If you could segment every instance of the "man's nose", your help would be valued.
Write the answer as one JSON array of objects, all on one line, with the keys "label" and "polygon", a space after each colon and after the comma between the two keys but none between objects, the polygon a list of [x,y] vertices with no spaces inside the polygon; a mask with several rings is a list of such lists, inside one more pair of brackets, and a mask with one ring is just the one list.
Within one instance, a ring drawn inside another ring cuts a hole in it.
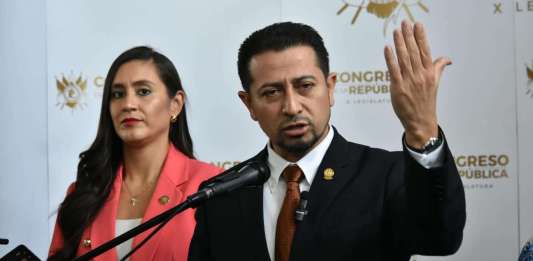
[{"label": "man's nose", "polygon": [[301,98],[293,87],[288,87],[285,93],[285,98],[283,106],[282,112],[287,115],[297,115],[301,113],[302,112],[302,108],[300,98]]}]

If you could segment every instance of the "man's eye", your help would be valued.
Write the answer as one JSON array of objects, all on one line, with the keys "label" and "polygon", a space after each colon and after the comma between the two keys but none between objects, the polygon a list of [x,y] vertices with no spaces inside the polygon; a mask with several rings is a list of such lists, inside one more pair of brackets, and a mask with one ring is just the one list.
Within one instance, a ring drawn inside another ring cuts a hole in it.
[{"label": "man's eye", "polygon": [[279,90],[275,89],[270,89],[272,90],[267,90],[262,93],[262,96],[268,97],[272,97],[278,94],[279,92]]},{"label": "man's eye", "polygon": [[309,82],[301,84],[301,88],[304,89],[309,89],[313,87],[314,85],[314,83]]},{"label": "man's eye", "polygon": [[111,92],[111,97],[112,99],[116,99],[120,98],[124,96],[123,92],[118,90],[115,90]]},{"label": "man's eye", "polygon": [[152,93],[151,92],[150,90],[146,88],[141,88],[143,89],[140,89],[137,91],[138,95],[142,96],[146,96]]}]

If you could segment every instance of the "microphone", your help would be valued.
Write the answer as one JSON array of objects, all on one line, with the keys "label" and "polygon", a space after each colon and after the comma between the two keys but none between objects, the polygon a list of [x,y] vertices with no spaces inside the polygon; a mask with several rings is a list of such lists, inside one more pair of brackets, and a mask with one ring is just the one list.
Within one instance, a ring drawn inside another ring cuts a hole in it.
[{"label": "microphone", "polygon": [[302,191],[300,195],[300,199],[299,204],[295,212],[295,218],[297,222],[301,222],[308,213],[307,206],[308,208],[308,191]]},{"label": "microphone", "polygon": [[218,175],[210,180],[211,182],[206,184],[197,192],[189,196],[187,200],[192,207],[196,207],[203,202],[213,197],[231,192],[242,187],[253,185],[262,185],[270,176],[270,171],[266,163],[262,161],[248,161],[231,168],[228,170]]}]

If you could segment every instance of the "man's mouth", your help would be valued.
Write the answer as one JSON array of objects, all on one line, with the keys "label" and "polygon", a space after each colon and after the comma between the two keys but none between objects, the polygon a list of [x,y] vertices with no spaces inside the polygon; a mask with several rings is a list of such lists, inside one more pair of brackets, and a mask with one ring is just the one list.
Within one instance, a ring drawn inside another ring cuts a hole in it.
[{"label": "man's mouth", "polygon": [[300,123],[296,123],[290,124],[282,128],[282,133],[287,136],[294,137],[301,136],[305,134],[308,130],[309,128],[309,124],[302,122]]}]

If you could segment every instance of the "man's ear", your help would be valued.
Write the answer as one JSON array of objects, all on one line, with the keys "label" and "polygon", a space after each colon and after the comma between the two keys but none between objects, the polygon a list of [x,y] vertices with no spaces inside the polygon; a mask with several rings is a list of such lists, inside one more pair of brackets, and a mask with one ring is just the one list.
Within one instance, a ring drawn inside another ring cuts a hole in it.
[{"label": "man's ear", "polygon": [[239,97],[243,103],[247,108],[250,114],[250,117],[255,121],[257,121],[257,119],[254,112],[252,107],[251,106],[251,98],[249,93],[245,91],[239,91],[238,94]]},{"label": "man's ear", "polygon": [[333,106],[335,102],[334,97],[334,90],[335,90],[337,74],[335,73],[330,73],[326,79],[326,84],[327,86],[329,99],[330,103],[330,107],[332,107]]}]

